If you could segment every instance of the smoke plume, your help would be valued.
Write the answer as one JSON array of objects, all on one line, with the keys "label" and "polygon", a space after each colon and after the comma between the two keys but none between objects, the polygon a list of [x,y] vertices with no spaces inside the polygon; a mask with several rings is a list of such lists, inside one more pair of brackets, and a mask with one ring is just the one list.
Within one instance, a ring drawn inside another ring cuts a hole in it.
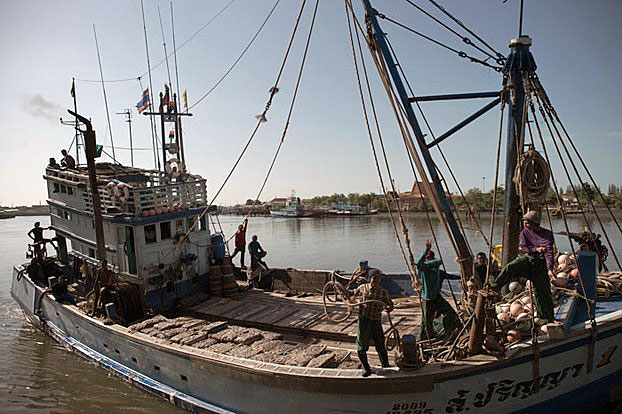
[{"label": "smoke plume", "polygon": [[46,119],[50,121],[55,121],[59,116],[62,110],[59,104],[48,101],[42,96],[38,94],[26,96],[24,99],[21,106],[22,110],[35,117],[38,117]]}]

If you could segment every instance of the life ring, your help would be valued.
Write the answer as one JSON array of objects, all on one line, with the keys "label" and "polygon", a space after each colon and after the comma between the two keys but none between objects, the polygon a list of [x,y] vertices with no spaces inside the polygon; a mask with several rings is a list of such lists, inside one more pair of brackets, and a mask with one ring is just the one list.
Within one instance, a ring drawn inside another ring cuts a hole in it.
[{"label": "life ring", "polygon": [[178,177],[182,172],[183,170],[183,164],[176,158],[171,158],[166,162],[165,166],[165,170],[168,176],[172,178]]},{"label": "life ring", "polygon": [[116,197],[114,189],[116,187],[116,183],[113,181],[111,181],[107,183],[105,187],[107,193],[109,197]]},{"label": "life ring", "polygon": [[120,196],[123,197],[127,200],[129,199],[130,194],[129,190],[130,186],[127,184],[123,182],[120,182],[117,186],[118,190],[123,192],[124,193]]}]

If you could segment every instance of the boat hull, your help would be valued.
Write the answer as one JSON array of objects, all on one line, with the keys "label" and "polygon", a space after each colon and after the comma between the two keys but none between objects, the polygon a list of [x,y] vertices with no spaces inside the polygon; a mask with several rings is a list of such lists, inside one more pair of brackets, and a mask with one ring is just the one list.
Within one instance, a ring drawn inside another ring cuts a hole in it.
[{"label": "boat hull", "polygon": [[[540,349],[540,389],[536,392],[533,385],[533,355],[529,346],[518,346],[514,358],[483,364],[464,361],[459,367],[426,366],[411,374],[400,373],[396,369],[384,370],[369,378],[361,378],[356,370],[335,370],[289,367],[247,360],[182,346],[175,346],[116,325],[107,326],[82,314],[76,307],[58,304],[50,295],[41,300],[41,325],[46,333],[72,350],[150,392],[165,398],[182,408],[198,412],[307,413],[388,413],[392,414],[482,412],[546,412],[552,409],[572,412],[589,411],[622,397],[622,310],[601,317],[594,349],[593,369],[588,373],[588,349],[591,337],[584,324],[573,327],[567,339],[545,344]],[[27,275],[18,276],[21,268],[15,267],[13,274],[11,293],[29,319],[38,324],[35,307],[43,290],[33,284]]]}]

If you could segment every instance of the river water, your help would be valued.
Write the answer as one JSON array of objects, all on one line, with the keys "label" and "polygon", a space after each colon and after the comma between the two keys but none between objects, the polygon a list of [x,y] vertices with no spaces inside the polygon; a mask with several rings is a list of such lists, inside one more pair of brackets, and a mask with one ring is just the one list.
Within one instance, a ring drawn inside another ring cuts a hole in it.
[{"label": "river water", "polygon": [[[167,402],[147,394],[68,351],[29,324],[10,295],[12,265],[25,261],[26,233],[38,219],[46,227],[49,223],[49,217],[19,217],[0,221],[0,366],[4,372],[0,381],[0,413],[16,413],[133,412],[165,413],[182,412]],[[352,271],[361,259],[387,272],[404,272],[406,267],[390,218],[386,213],[371,216],[291,219],[284,218],[250,217],[247,238],[255,234],[268,254],[266,261],[271,267],[293,267],[297,268]],[[426,239],[432,238],[431,228],[438,237],[440,252],[449,271],[457,269],[453,253],[441,226],[437,220],[428,221],[425,214],[408,213],[404,217],[416,255],[422,248]],[[473,252],[485,249],[485,244],[474,223],[462,219],[466,235]],[[603,218],[603,224],[616,249],[617,256],[622,259],[622,237],[613,220]],[[222,229],[229,238],[241,220],[239,216],[220,216],[211,228]],[[569,221],[571,231],[582,231],[585,224],[577,217]],[[500,217],[496,221],[493,241],[499,244],[501,237]],[[561,236],[556,236],[560,250],[569,250],[568,240]],[[482,217],[481,224],[488,238],[490,218]],[[554,219],[552,227],[555,232],[564,230],[563,222]],[[592,218],[589,224],[594,229],[600,229],[597,221]],[[608,265],[617,269],[611,253]],[[399,230],[399,220],[395,218]]]}]

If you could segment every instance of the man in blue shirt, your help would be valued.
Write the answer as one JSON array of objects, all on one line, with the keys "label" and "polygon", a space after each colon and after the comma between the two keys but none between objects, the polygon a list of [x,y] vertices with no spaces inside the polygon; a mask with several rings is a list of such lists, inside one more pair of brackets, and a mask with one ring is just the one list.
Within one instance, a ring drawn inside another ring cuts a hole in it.
[{"label": "man in blue shirt", "polygon": [[[452,337],[460,326],[458,316],[455,311],[447,301],[442,297],[440,288],[442,280],[440,268],[443,260],[434,258],[434,253],[431,249],[431,240],[426,240],[425,249],[417,261],[417,267],[422,284],[421,296],[422,300],[422,322],[419,337],[420,340],[435,338],[437,335],[433,327],[433,320],[437,314],[443,314],[443,324],[446,338]],[[444,271],[444,277],[449,276]]]}]

